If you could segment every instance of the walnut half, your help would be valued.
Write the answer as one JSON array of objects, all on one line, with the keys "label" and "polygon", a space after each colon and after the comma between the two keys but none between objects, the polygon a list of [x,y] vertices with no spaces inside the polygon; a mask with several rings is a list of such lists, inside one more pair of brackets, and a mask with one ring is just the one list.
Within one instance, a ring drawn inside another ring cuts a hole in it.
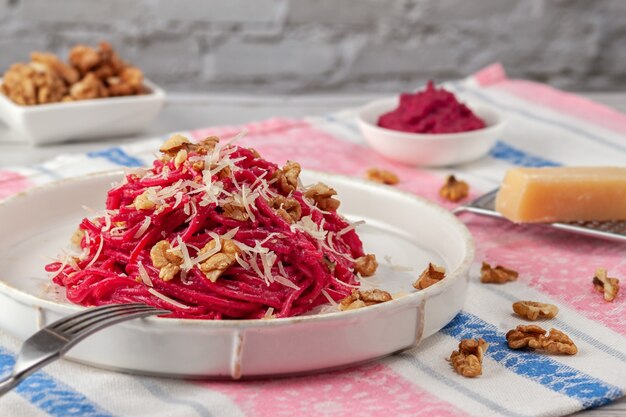
[{"label": "walnut half", "polygon": [[276,180],[278,188],[286,195],[288,195],[296,189],[298,184],[298,178],[301,171],[301,166],[296,162],[288,161],[282,169],[277,169],[273,175]]},{"label": "walnut half", "polygon": [[[231,266],[236,262],[236,255],[240,253],[240,249],[232,240],[224,239],[220,239],[221,249],[199,264],[200,270],[205,274],[206,278],[212,282],[216,282],[219,277]],[[216,246],[215,240],[211,240],[197,253],[200,255],[214,250]]]},{"label": "walnut half", "polygon": [[289,198],[282,196],[277,196],[272,198],[268,202],[270,207],[274,209],[278,215],[286,221],[286,222],[291,224],[301,219],[302,209],[299,202],[295,199]]},{"label": "walnut half", "polygon": [[593,280],[593,284],[596,290],[604,294],[604,299],[609,302],[612,302],[616,297],[619,291],[619,279],[610,277],[608,277],[606,269],[602,268],[598,268],[595,273]]},{"label": "walnut half", "polygon": [[385,291],[377,289],[363,291],[359,290],[353,290],[351,294],[340,301],[339,308],[341,311],[352,310],[392,300],[392,295]]},{"label": "walnut half", "polygon": [[354,267],[354,271],[359,274],[363,277],[368,277],[374,275],[377,269],[378,265],[376,258],[374,254],[367,254],[367,255],[357,258]]},{"label": "walnut half", "polygon": [[321,210],[328,211],[336,211],[340,205],[340,201],[332,197],[338,194],[334,189],[322,183],[317,183],[306,190],[304,194],[305,197],[313,201],[317,207]]},{"label": "walnut half", "polygon": [[520,316],[533,321],[542,318],[550,319],[555,317],[558,313],[558,309],[555,305],[542,303],[531,301],[520,301],[513,303],[512,307],[514,312]]},{"label": "walnut half", "polygon": [[452,352],[450,359],[452,365],[456,372],[465,377],[476,377],[482,374],[482,362],[484,354],[487,350],[489,345],[481,338],[477,339],[463,339],[459,344],[459,349]]},{"label": "walnut half", "polygon": [[552,328],[547,335],[545,330],[541,327],[536,325],[521,325],[514,329],[509,331],[506,335],[507,342],[510,349],[522,349],[526,348],[544,350],[550,353],[557,353],[571,355],[577,354],[578,350],[573,341],[564,333],[556,329]]},{"label": "walnut half", "polygon": [[435,284],[445,278],[445,274],[446,272],[445,268],[431,263],[429,263],[428,267],[423,271],[418,279],[413,283],[413,287],[419,290],[422,290],[430,286]]},{"label": "walnut half", "polygon": [[445,184],[440,188],[439,193],[441,197],[449,201],[457,202],[467,197],[469,193],[469,186],[466,182],[457,180],[454,175],[449,175],[446,179]]},{"label": "walnut half", "polygon": [[366,179],[383,184],[390,185],[395,185],[399,183],[399,179],[397,175],[391,171],[375,168],[369,168],[366,173]]},{"label": "walnut half", "polygon": [[518,272],[504,267],[499,265],[493,268],[487,263],[483,261],[481,269],[481,283],[495,283],[500,284],[505,283],[511,281],[515,281],[518,277]]},{"label": "walnut half", "polygon": [[166,240],[163,240],[156,243],[152,248],[150,252],[150,256],[154,267],[159,268],[159,278],[165,281],[171,280],[180,272],[180,266],[183,262],[182,251],[179,249],[172,248],[170,243]]}]

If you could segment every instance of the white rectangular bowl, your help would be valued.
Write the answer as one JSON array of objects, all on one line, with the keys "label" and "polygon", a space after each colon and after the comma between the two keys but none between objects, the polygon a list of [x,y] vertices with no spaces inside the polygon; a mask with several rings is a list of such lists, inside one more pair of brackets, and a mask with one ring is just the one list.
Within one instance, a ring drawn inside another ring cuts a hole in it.
[{"label": "white rectangular bowl", "polygon": [[42,145],[70,141],[85,140],[134,134],[144,129],[153,122],[164,105],[166,92],[148,80],[143,81],[149,92],[141,95],[104,98],[27,106],[19,105],[7,98],[4,94],[0,94],[0,119],[6,123],[10,128],[18,133],[17,137],[23,141],[35,145]]}]

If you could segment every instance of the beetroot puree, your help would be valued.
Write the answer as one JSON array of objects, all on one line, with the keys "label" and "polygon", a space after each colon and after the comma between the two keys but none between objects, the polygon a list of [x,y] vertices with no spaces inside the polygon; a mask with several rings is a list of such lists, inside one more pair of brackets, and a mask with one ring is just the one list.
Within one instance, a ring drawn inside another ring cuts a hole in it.
[{"label": "beetroot puree", "polygon": [[435,134],[465,132],[480,129],[486,126],[485,122],[474,114],[468,107],[458,101],[452,93],[441,88],[435,88],[433,82],[429,81],[425,90],[414,94],[404,93],[400,95],[399,106],[394,110],[379,117],[378,126],[394,130],[415,133],[431,133]]}]

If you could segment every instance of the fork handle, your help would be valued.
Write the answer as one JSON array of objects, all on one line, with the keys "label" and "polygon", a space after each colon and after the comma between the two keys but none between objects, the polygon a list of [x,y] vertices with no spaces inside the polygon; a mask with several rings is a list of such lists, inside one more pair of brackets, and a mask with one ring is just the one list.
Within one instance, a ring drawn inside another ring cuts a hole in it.
[{"label": "fork handle", "polygon": [[23,367],[19,365],[19,357],[12,374],[4,379],[0,380],[0,397],[10,391],[21,383],[28,376],[52,362],[58,359],[61,355],[49,355],[40,358],[30,363]]},{"label": "fork handle", "polygon": [[18,385],[20,381],[20,380],[13,374],[2,380],[0,380],[0,397],[10,391]]}]

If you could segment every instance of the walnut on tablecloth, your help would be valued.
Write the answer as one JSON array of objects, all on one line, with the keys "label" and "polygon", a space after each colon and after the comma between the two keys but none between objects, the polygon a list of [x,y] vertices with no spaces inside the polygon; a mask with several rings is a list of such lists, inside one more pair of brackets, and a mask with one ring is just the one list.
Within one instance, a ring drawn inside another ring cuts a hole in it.
[{"label": "walnut on tablecloth", "polygon": [[602,268],[598,268],[595,273],[593,280],[593,284],[595,289],[599,292],[603,293],[605,301],[611,302],[615,299],[619,291],[619,285],[620,281],[616,278],[608,277],[606,269]]},{"label": "walnut on tablecloth", "polygon": [[387,185],[395,185],[399,183],[399,177],[394,173],[390,171],[382,169],[376,168],[375,167],[367,170],[366,173],[366,177],[368,180],[376,182]]},{"label": "walnut on tablecloth", "polygon": [[502,284],[508,282],[517,280],[519,275],[517,271],[498,265],[492,268],[487,262],[483,262],[481,268],[481,274],[480,278],[482,283],[491,283]]},{"label": "walnut on tablecloth", "polygon": [[544,350],[550,353],[573,355],[577,353],[578,349],[572,340],[564,333],[559,330],[552,328],[547,335],[545,330],[541,327],[536,325],[520,325],[506,333],[506,338],[509,348],[515,350],[528,348],[534,350]]},{"label": "walnut on tablecloth", "polygon": [[520,301],[513,303],[512,307],[514,312],[520,316],[533,321],[542,318],[551,319],[555,317],[558,313],[558,307],[552,304],[541,303],[532,301]]},{"label": "walnut on tablecloth", "polygon": [[477,339],[464,339],[459,342],[459,350],[453,351],[450,357],[450,361],[455,371],[465,377],[476,377],[482,375],[482,363],[484,354],[487,350],[489,345],[481,338]]},{"label": "walnut on tablecloth", "polygon": [[449,175],[446,179],[444,185],[440,188],[439,193],[441,197],[449,201],[453,202],[457,202],[465,198],[469,195],[469,185],[464,181],[459,180],[453,175]]}]

